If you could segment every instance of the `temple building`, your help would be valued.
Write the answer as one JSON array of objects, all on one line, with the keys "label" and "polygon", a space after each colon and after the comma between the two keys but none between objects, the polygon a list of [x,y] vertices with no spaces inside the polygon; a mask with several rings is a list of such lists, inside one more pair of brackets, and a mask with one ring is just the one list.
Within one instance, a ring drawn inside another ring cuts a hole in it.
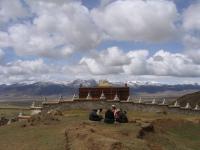
[{"label": "temple building", "polygon": [[82,85],[80,85],[79,90],[79,100],[111,100],[122,101],[126,101],[128,99],[129,95],[129,88],[126,83],[124,86],[114,86],[107,81],[105,80],[100,80],[98,86],[92,87],[85,87]]}]

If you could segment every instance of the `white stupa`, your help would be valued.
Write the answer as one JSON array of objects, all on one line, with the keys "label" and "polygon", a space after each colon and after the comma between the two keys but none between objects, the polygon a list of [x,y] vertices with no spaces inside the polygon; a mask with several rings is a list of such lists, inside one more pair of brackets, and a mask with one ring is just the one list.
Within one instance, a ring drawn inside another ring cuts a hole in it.
[{"label": "white stupa", "polygon": [[100,100],[106,100],[106,98],[104,92],[102,91],[100,98]]},{"label": "white stupa", "polygon": [[162,105],[165,105],[166,103],[166,99],[164,98],[162,102]]},{"label": "white stupa", "polygon": [[117,94],[117,92],[114,98],[114,101],[119,101],[120,100]]},{"label": "white stupa", "polygon": [[90,93],[89,91],[88,94],[86,98],[87,100],[91,100],[92,98],[91,94]]},{"label": "white stupa", "polygon": [[35,108],[35,101],[33,101],[31,105],[31,108]]},{"label": "white stupa", "polygon": [[128,102],[130,102],[131,98],[132,97],[128,96],[127,101]]},{"label": "white stupa", "polygon": [[142,98],[140,96],[138,103],[142,103]]},{"label": "white stupa", "polygon": [[78,95],[77,97],[75,93],[72,98],[72,101],[76,100],[77,98],[78,100]]},{"label": "white stupa", "polygon": [[47,102],[47,98],[45,97],[44,96],[43,102]]},{"label": "white stupa", "polygon": [[59,99],[59,102],[63,102],[64,100],[62,94]]},{"label": "white stupa", "polygon": [[195,110],[200,110],[199,105],[197,103],[194,109]]},{"label": "white stupa", "polygon": [[174,104],[174,107],[180,107],[179,103],[178,102],[177,100]]},{"label": "white stupa", "polygon": [[191,109],[191,107],[189,103],[186,103],[185,109]]},{"label": "white stupa", "polygon": [[156,104],[156,99],[153,99],[151,104]]},{"label": "white stupa", "polygon": [[21,111],[18,116],[18,117],[22,117],[23,115]]}]

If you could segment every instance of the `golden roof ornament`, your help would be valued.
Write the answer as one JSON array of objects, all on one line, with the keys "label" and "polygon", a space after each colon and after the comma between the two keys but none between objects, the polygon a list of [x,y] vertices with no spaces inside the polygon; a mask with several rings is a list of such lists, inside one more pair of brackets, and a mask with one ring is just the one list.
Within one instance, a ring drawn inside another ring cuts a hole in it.
[{"label": "golden roof ornament", "polygon": [[101,87],[111,87],[113,85],[106,80],[99,80],[99,82],[98,86]]}]

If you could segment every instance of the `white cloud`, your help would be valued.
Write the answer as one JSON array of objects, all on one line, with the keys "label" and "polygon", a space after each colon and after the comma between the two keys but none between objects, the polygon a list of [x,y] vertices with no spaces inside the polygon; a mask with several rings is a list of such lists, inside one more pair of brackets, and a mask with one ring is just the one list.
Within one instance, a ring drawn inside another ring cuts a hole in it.
[{"label": "white cloud", "polygon": [[63,57],[67,56],[72,53],[73,49],[64,44],[65,42],[63,41],[65,40],[60,37],[56,36],[52,36],[52,37],[46,33],[42,33],[39,31],[33,26],[29,24],[23,25],[25,24],[18,24],[14,26],[9,28],[9,37],[11,41],[10,46],[13,47],[13,48],[18,55],[35,55],[47,57]]},{"label": "white cloud", "polygon": [[120,49],[117,47],[112,47],[108,48],[100,53],[99,58],[102,63],[105,63],[105,65],[118,66],[126,64],[128,64],[130,61],[129,57]]},{"label": "white cloud", "polygon": [[[185,53],[175,53],[162,50],[157,51],[154,55],[147,50],[133,50],[129,51],[116,47],[111,47],[104,50],[95,50],[98,45],[104,40],[120,41],[120,47],[123,47],[123,41],[140,41],[141,43],[158,42],[175,39],[179,32],[176,25],[177,19],[180,19],[174,2],[169,0],[101,0],[100,7],[90,10],[82,4],[81,0],[29,0],[25,1],[17,0],[0,0],[0,62],[0,78],[8,82],[45,80],[66,79],[66,75],[73,77],[88,77],[118,79],[125,79],[136,77],[151,76],[153,80],[157,77],[163,79],[173,75],[174,78],[183,77],[200,77],[200,12],[200,3],[193,4],[186,9],[182,15],[182,29],[183,43],[187,50]],[[33,56],[38,56],[42,59],[30,60],[20,60],[12,62],[2,61],[7,55],[6,51],[8,47],[13,49],[21,58],[28,55]],[[74,56],[76,60],[69,62],[64,62],[54,63],[47,65],[42,58],[47,57],[56,59],[69,57],[71,54],[82,51],[83,53]],[[77,62],[76,62],[79,57],[83,57]],[[90,53],[84,53],[90,50]]]},{"label": "white cloud", "polygon": [[[167,76],[188,77],[199,77],[200,75],[200,65],[196,64],[191,58],[186,55],[178,53],[172,53],[162,50],[157,51],[153,56],[150,56],[148,50],[133,50],[122,54],[122,57],[127,57],[128,62],[120,63],[118,65],[110,63],[107,63],[107,59],[109,59],[109,55],[104,55],[105,51],[100,53],[99,52],[99,56],[95,55],[88,57],[83,57],[80,62],[80,65],[82,65],[86,67],[85,71],[93,75],[114,75],[118,74],[129,75],[142,75],[163,76]],[[122,51],[115,47],[114,48],[110,48],[106,50],[107,51],[111,49],[118,49],[118,51]],[[116,56],[114,61],[118,59]]]},{"label": "white cloud", "polygon": [[[0,64],[0,76],[2,80],[1,83],[5,83],[39,81],[57,81],[78,78],[91,78],[100,79],[104,78],[113,80],[117,81],[118,80],[144,80],[146,79],[151,80],[151,79],[156,81],[156,79],[161,80],[168,79],[172,80],[179,77],[183,79],[182,77],[189,80],[194,77],[191,81],[200,77],[200,65],[194,63],[192,59],[186,55],[178,53],[172,53],[162,50],[157,51],[154,55],[150,55],[148,50],[132,50],[126,53],[117,47],[112,47],[98,53],[96,53],[87,57],[85,56],[80,60],[79,64],[60,65],[50,64],[47,65],[42,59],[30,60],[20,60],[4,64]],[[114,63],[107,61],[108,58],[113,54],[108,52],[112,50],[115,54],[120,53],[122,57],[126,58],[128,61],[115,62],[119,57],[112,58]]]},{"label": "white cloud", "polygon": [[[31,21],[34,23],[28,22],[21,24],[15,24],[8,28],[8,33],[4,32],[1,32],[0,36],[5,37],[5,41],[0,43],[0,46],[10,46],[15,50],[18,55],[37,55],[45,57],[64,57],[68,56],[75,51],[83,50],[87,50],[95,47],[100,41],[100,35],[97,28],[94,24],[91,19],[89,10],[79,2],[75,1],[66,1],[62,3],[62,5],[58,2],[55,3],[50,1],[48,2],[39,0],[37,1],[31,1],[30,8],[32,12],[36,17]],[[9,42],[6,42],[6,38]]]},{"label": "white cloud", "polygon": [[183,28],[185,32],[185,34],[183,37],[183,44],[185,45],[186,49],[185,53],[196,63],[200,64],[200,12],[200,3],[197,3],[193,4],[186,9],[183,14]]},{"label": "white cloud", "polygon": [[131,0],[117,0],[103,7],[93,9],[91,13],[93,18],[95,22],[99,27],[104,32],[109,35],[111,39],[126,41],[126,40],[135,41],[144,41],[148,42],[157,41],[161,41],[171,39],[175,36],[176,28],[174,24],[176,20],[178,15],[175,4],[171,1],[155,0],[146,0],[148,1],[140,0],[135,1]]},{"label": "white cloud", "polygon": [[199,14],[200,8],[200,3],[197,3],[193,4],[187,8],[183,15],[183,25],[184,29],[189,30],[200,30],[200,12]]},{"label": "white cloud", "polygon": [[46,2],[47,4],[51,4],[51,3],[59,5],[61,5],[65,4],[69,2],[79,2],[82,0],[33,0],[35,1],[31,0],[26,0],[27,3],[32,6],[37,7],[37,4],[40,3]]},{"label": "white cloud", "polygon": [[8,33],[0,31],[0,47],[8,47],[10,45],[11,41],[9,36]]},{"label": "white cloud", "polygon": [[124,70],[127,74],[132,74],[137,75],[146,74],[147,72],[146,63],[147,57],[148,59],[149,54],[148,50],[139,50],[135,51],[131,51],[127,53],[127,56],[131,59],[131,63],[127,65],[125,65],[123,66]]},{"label": "white cloud", "polygon": [[96,53],[92,58],[84,57],[80,60],[80,64],[82,65],[86,65],[91,73],[93,74],[100,75],[111,74],[123,72],[123,70],[122,66],[126,64],[130,63],[130,59],[129,58],[122,50],[117,47],[111,47],[99,53]]},{"label": "white cloud", "polygon": [[192,59],[195,63],[200,64],[200,49],[196,49],[192,50],[188,50],[184,53],[187,55]]},{"label": "white cloud", "polygon": [[20,75],[26,75],[24,74],[32,75],[48,73],[50,73],[50,67],[49,67],[45,64],[44,63],[42,59],[38,59],[36,60],[31,60],[33,61],[29,60],[31,61],[28,60],[24,61],[20,60],[13,62],[8,63],[4,65],[1,65],[1,73],[7,76]]},{"label": "white cloud", "polygon": [[58,72],[57,68],[54,66],[45,64],[43,60],[41,59],[38,59],[34,60],[19,60],[11,62],[4,64],[0,64],[0,76],[1,80],[0,83],[8,83],[28,81],[44,81],[48,80],[49,77],[52,76]]},{"label": "white cloud", "polygon": [[100,63],[95,60],[96,59],[90,58],[85,58],[85,57],[81,59],[80,62],[81,65],[85,65],[87,66],[89,71],[88,74],[89,72],[92,73],[94,75],[107,75],[116,73],[116,74],[121,72],[123,71],[121,67],[122,66],[110,66],[103,64]]},{"label": "white cloud", "polygon": [[21,18],[27,16],[27,11],[23,6],[22,2],[19,0],[0,0],[0,24],[3,23],[5,23],[9,21],[15,21],[19,18]]},{"label": "white cloud", "polygon": [[3,50],[1,48],[0,51],[0,63],[4,57],[5,54]]},{"label": "white cloud", "polygon": [[191,34],[188,34],[183,37],[183,41],[185,45],[188,50],[195,49],[196,49],[200,48],[200,36],[195,36]]},{"label": "white cloud", "polygon": [[153,75],[162,76],[171,76],[190,77],[196,77],[200,76],[200,65],[193,63],[192,59],[191,59],[185,55],[177,53],[172,53],[162,50],[160,50],[147,60],[147,62],[149,74]]}]

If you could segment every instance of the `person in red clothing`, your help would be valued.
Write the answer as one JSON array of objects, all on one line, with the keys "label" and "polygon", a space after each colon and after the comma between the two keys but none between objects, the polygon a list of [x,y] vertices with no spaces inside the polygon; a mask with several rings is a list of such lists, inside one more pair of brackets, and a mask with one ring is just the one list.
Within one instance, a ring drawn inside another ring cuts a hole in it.
[{"label": "person in red clothing", "polygon": [[120,113],[121,113],[120,109],[116,109],[115,113],[114,117],[115,115],[115,121],[118,121],[120,117]]}]

